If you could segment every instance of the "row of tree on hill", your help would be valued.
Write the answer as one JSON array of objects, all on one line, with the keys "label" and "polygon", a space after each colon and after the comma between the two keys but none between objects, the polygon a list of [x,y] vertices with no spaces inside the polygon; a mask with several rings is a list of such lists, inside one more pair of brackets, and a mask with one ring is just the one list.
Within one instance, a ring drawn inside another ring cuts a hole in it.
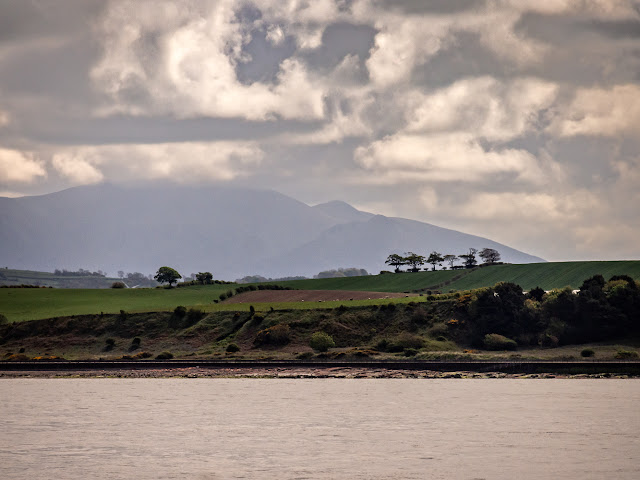
[{"label": "row of tree on hill", "polygon": [[[448,254],[444,255],[435,251],[431,252],[429,256],[424,256],[411,252],[406,252],[403,256],[394,253],[388,256],[385,263],[394,267],[396,273],[402,272],[401,267],[405,266],[409,266],[409,271],[414,272],[419,271],[422,266],[426,264],[432,265],[432,270],[435,271],[438,265],[441,269],[446,269],[442,263],[448,263],[451,270],[476,267],[478,263],[476,256],[478,254],[485,264],[495,264],[500,262],[500,255],[497,250],[490,248],[485,248],[480,251],[471,247],[467,253],[458,255]],[[455,263],[462,260],[461,266]],[[428,267],[423,270],[429,270]]]}]

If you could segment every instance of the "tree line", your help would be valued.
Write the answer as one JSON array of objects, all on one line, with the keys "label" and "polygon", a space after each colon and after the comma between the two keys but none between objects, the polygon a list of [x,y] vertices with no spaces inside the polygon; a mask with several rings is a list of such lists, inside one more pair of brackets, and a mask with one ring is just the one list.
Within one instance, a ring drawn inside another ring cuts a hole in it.
[{"label": "tree line", "polygon": [[[396,273],[402,272],[401,267],[406,266],[410,266],[409,271],[416,272],[420,270],[420,267],[426,264],[430,264],[433,271],[437,270],[437,266],[443,268],[443,263],[448,263],[451,270],[476,267],[478,263],[476,254],[482,259],[485,264],[495,264],[499,262],[501,257],[497,250],[490,248],[485,248],[480,251],[471,247],[467,253],[458,255],[450,254],[442,254],[436,251],[432,251],[428,256],[424,256],[411,252],[406,252],[403,256],[395,253],[388,256],[384,263],[394,267]],[[461,265],[455,265],[459,260],[463,261]],[[424,268],[425,272],[430,268]]]}]

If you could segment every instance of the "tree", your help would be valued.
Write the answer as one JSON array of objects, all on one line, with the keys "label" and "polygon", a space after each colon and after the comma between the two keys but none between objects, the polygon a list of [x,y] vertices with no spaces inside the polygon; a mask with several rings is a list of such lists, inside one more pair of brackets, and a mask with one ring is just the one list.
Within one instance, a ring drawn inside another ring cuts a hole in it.
[{"label": "tree", "polygon": [[213,280],[213,276],[212,273],[208,272],[200,272],[195,275],[196,280],[202,284],[211,284]]},{"label": "tree", "polygon": [[433,266],[432,270],[435,271],[436,269],[436,265],[442,263],[440,262],[444,261],[444,257],[439,253],[435,251],[431,252],[431,253],[427,259],[427,263],[431,264]]},{"label": "tree", "polygon": [[489,264],[493,264],[499,261],[500,261],[500,255],[498,251],[494,249],[488,248],[484,248],[484,249],[480,251],[479,255],[483,260],[484,262]]},{"label": "tree", "polygon": [[118,277],[122,279],[122,277],[123,279],[125,274],[124,271],[120,270],[119,270],[117,273]]},{"label": "tree", "polygon": [[466,268],[472,268],[476,266],[477,262],[475,255],[476,255],[477,251],[478,250],[474,248],[470,248],[468,253],[466,254],[459,255],[459,258],[463,259]]},{"label": "tree", "polygon": [[424,265],[425,261],[425,257],[411,252],[406,252],[404,258],[405,264],[412,266],[410,271],[415,272],[419,271],[419,266]]},{"label": "tree", "polygon": [[451,269],[453,269],[455,261],[459,258],[456,255],[448,254],[443,256],[443,261],[449,263]]},{"label": "tree", "polygon": [[155,280],[161,283],[168,283],[171,288],[172,284],[182,278],[182,277],[175,269],[165,266],[159,268],[155,276],[154,275]]},{"label": "tree", "polygon": [[400,272],[400,268],[401,266],[406,264],[405,258],[397,254],[390,254],[385,262],[385,263],[395,267],[395,272],[398,273]]}]

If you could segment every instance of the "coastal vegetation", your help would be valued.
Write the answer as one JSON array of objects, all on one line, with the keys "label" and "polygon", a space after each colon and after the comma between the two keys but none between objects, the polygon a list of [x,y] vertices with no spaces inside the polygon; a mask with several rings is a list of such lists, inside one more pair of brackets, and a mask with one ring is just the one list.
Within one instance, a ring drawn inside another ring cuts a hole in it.
[{"label": "coastal vegetation", "polygon": [[[601,274],[584,280],[576,293],[570,288],[557,289],[546,293],[537,288],[526,293],[516,284],[504,282],[486,288],[436,295],[415,296],[398,299],[377,299],[373,304],[361,305],[345,302],[334,308],[316,304],[307,310],[269,308],[266,312],[251,304],[245,311],[212,311],[179,305],[166,312],[131,312],[123,310],[114,314],[69,315],[53,318],[0,325],[0,343],[5,359],[24,359],[42,357],[130,359],[167,358],[167,352],[177,358],[191,357],[204,358],[228,357],[249,359],[270,358],[381,358],[452,359],[507,355],[552,358],[636,359],[640,333],[640,284],[628,275],[615,275],[606,280]],[[190,289],[150,290],[151,292],[179,292]],[[215,287],[202,285],[193,289]]]}]

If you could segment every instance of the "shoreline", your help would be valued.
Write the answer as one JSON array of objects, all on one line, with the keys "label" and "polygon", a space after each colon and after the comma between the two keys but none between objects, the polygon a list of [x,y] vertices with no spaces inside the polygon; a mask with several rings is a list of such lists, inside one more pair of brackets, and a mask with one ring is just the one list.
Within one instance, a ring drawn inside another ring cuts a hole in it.
[{"label": "shoreline", "polygon": [[63,370],[14,370],[6,369],[0,372],[0,379],[51,378],[63,379],[92,378],[123,378],[127,379],[162,378],[249,378],[280,379],[361,379],[491,379],[498,378],[521,379],[627,379],[640,378],[639,375],[606,372],[600,373],[509,373],[494,371],[485,372],[469,371],[445,371],[350,367],[260,367],[256,368],[238,367],[221,368],[191,367],[168,368],[73,369]]}]

